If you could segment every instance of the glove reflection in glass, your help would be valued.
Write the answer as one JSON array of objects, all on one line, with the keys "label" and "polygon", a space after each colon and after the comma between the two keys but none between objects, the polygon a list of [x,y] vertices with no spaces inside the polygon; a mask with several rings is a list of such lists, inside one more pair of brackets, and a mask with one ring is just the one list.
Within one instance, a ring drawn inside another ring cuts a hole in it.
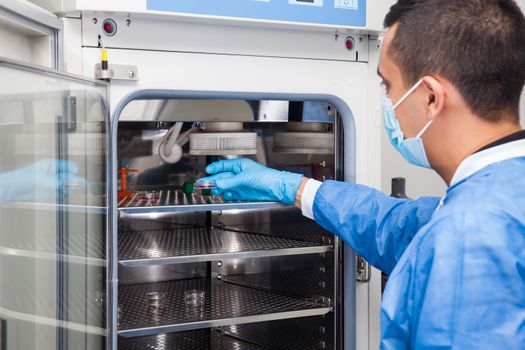
[{"label": "glove reflection in glass", "polygon": [[87,183],[85,179],[76,175],[79,170],[78,166],[75,162],[67,160],[56,160],[48,159],[38,161],[32,165],[9,172],[0,174],[0,201],[43,201],[55,199],[59,195],[68,195],[70,189],[85,188]]},{"label": "glove reflection in glass", "polygon": [[212,176],[204,178],[206,180],[216,180],[216,187],[212,191],[213,195],[222,195],[225,200],[258,201],[278,201],[290,205],[294,204],[297,191],[303,179],[303,175],[271,169],[249,159],[241,158],[242,159],[222,160],[210,164],[205,168],[206,172]]}]

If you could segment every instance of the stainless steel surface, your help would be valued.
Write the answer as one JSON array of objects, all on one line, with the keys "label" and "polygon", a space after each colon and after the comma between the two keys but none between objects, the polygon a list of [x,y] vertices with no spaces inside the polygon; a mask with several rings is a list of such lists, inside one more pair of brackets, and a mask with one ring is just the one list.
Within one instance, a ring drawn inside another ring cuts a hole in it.
[{"label": "stainless steel surface", "polygon": [[[208,121],[221,122],[226,121],[249,122],[253,121],[268,122],[287,122],[290,117],[290,102],[285,100],[251,99],[196,99],[174,98],[166,100],[149,99],[147,102],[138,100],[132,101],[122,112],[120,121]],[[336,109],[333,104],[317,101],[307,101],[299,117],[310,122],[333,122]],[[142,110],[141,113],[133,113],[137,110]]]},{"label": "stainless steel surface", "polygon": [[237,259],[224,259],[219,262],[212,263],[212,274],[216,275],[220,273],[223,277],[229,275],[261,274],[262,273],[278,273],[283,272],[325,269],[326,272],[334,268],[334,251],[324,253],[305,255],[283,256],[259,258]]},{"label": "stainless steel surface", "polygon": [[179,98],[160,100],[152,99],[131,101],[122,111],[120,117],[120,121],[164,121],[168,122],[173,121],[254,121],[254,114],[253,105],[256,101],[243,100],[239,99],[190,99]]},{"label": "stainless steel surface", "polygon": [[330,244],[335,239],[334,235],[317,224],[313,221],[303,216],[300,209],[293,207],[283,207],[271,208],[264,210],[243,210],[214,212],[212,216],[212,225],[236,231],[254,233],[271,235],[285,238],[296,239],[318,243]]},{"label": "stainless steel surface", "polygon": [[155,231],[192,227],[206,226],[207,212],[183,212],[181,213],[167,213],[157,216],[153,219],[139,218],[134,217],[128,218],[121,218],[119,221],[119,232],[131,232],[144,231],[157,230]]},{"label": "stainless steel surface", "polygon": [[212,329],[213,330],[200,330],[167,334],[161,334],[153,336],[130,338],[121,337],[118,342],[119,346],[119,350],[145,350],[149,349],[154,350],[265,350],[266,348],[241,340]]},{"label": "stainless steel surface", "polygon": [[225,333],[271,349],[280,350],[300,349],[302,350],[327,349],[334,349],[334,342],[333,337],[334,327],[332,312],[322,317],[309,317],[290,320],[241,325],[222,328]]},{"label": "stainless steel surface", "polygon": [[[318,348],[334,348],[334,325],[333,312],[325,318],[315,315],[325,315],[330,311],[343,305],[334,296],[334,264],[339,258],[333,250],[334,236],[311,221],[304,218],[299,209],[266,202],[224,202],[220,199],[197,195],[185,195],[177,191],[186,180],[193,182],[203,175],[203,168],[217,157],[188,156],[175,166],[160,165],[156,151],[150,154],[118,152],[118,167],[124,166],[140,171],[129,176],[128,184],[131,191],[144,191],[119,202],[119,302],[121,310],[119,329],[119,344],[139,344],[137,336],[160,334],[146,339],[153,342],[179,335],[188,330],[235,325],[253,324],[263,334],[275,320],[286,319],[281,324],[294,333],[289,338],[305,338],[315,333],[311,327],[289,328],[301,318],[312,318],[312,324],[324,330],[326,339],[319,337]],[[144,109],[145,113],[135,112],[139,119],[147,122],[118,124],[119,148],[127,149],[129,140],[151,141],[154,150],[162,135],[154,133],[170,126],[153,120],[188,121],[206,120],[235,121],[243,121],[245,130],[259,133],[258,160],[268,166],[315,176],[320,179],[335,177],[334,156],[279,154],[272,152],[273,134],[286,129],[287,123],[271,123],[253,122],[257,110],[247,101],[216,101],[224,104],[199,99],[173,101],[173,109],[166,104],[154,113],[154,117]],[[167,291],[167,302],[165,307],[153,312],[147,307],[145,294],[150,291]],[[205,290],[205,306],[188,309],[184,303],[184,291],[193,289]],[[189,275],[205,273],[206,278],[192,279],[181,279],[185,270]],[[297,345],[308,344],[293,341],[280,349],[299,349]],[[236,110],[227,117],[219,118],[228,108]],[[327,132],[333,132],[333,124],[325,123]],[[207,341],[203,348],[219,348]],[[128,285],[133,280],[150,283]],[[315,349],[311,343],[300,348]],[[192,344],[180,349],[199,348]],[[155,228],[148,227],[147,220],[155,224]],[[163,342],[157,346],[161,349],[166,347]],[[206,337],[207,330],[201,333],[200,337]],[[243,107],[253,108],[249,113]],[[190,215],[192,219],[180,220]],[[167,225],[162,225],[166,221],[173,221]]]},{"label": "stainless steel surface", "polygon": [[224,281],[254,288],[263,289],[287,295],[319,301],[321,297],[333,298],[334,288],[334,278],[333,271],[329,270],[324,272],[317,270],[305,270],[303,271],[296,271],[274,272],[256,274],[234,275],[223,276]]},{"label": "stainless steel surface", "polygon": [[[122,308],[122,317],[117,334],[124,336],[139,336],[230,325],[326,314],[331,308],[315,303],[254,289],[244,287],[209,279],[195,279],[170,282],[121,286],[119,290],[119,303]],[[184,302],[184,291],[193,289],[205,290],[207,296],[205,304],[201,312],[195,313],[193,309],[188,310]],[[146,293],[155,291],[162,291],[167,293],[166,307],[154,314],[148,313]]]},{"label": "stainless steel surface", "polygon": [[226,230],[202,228],[185,228],[174,230],[127,232],[119,234],[119,256],[120,264],[128,266],[136,266],[181,263],[238,258],[261,257],[321,253],[333,249],[328,245],[315,244],[311,242],[281,238],[265,235],[237,232]]},{"label": "stainless steel surface", "polygon": [[199,278],[204,278],[209,276],[207,262],[201,262],[197,263],[186,263],[158,265],[130,266],[119,265],[118,273],[119,277],[119,285],[162,282],[176,280]]},{"label": "stainless steel surface", "polygon": [[232,226],[224,226],[225,229],[237,232],[255,233],[264,235],[294,239],[298,239],[306,241],[315,242],[322,244],[332,244],[334,238],[332,234],[322,228],[317,224],[313,222],[291,222],[287,223],[273,223],[251,224]]}]

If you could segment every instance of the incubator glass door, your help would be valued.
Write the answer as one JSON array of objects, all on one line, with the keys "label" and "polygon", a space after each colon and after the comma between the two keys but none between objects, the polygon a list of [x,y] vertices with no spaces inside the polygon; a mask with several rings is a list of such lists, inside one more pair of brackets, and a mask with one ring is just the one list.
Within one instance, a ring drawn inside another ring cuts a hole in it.
[{"label": "incubator glass door", "polygon": [[24,65],[0,59],[0,350],[103,349],[105,342],[105,309],[107,213],[106,177],[108,144],[107,132],[108,128],[107,89],[105,84],[60,73],[43,68]]}]

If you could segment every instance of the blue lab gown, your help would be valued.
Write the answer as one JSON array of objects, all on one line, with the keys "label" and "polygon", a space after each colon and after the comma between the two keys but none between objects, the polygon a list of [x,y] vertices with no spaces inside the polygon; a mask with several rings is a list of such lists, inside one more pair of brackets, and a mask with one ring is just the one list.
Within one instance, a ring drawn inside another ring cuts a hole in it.
[{"label": "blue lab gown", "polygon": [[367,187],[331,181],[323,184],[316,194],[313,209],[315,219],[320,225],[339,236],[374,266],[390,275],[383,297],[381,312],[381,349],[525,349],[525,157],[510,159],[490,165],[449,188],[442,207],[438,208],[440,198],[424,198],[417,200],[394,199]]}]

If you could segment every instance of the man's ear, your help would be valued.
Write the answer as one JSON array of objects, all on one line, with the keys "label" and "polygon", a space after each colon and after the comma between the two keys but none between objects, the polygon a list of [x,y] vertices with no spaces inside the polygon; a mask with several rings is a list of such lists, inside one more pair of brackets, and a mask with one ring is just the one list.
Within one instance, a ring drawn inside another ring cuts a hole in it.
[{"label": "man's ear", "polygon": [[426,106],[427,116],[429,119],[433,119],[443,111],[445,104],[445,100],[446,96],[443,86],[439,80],[431,76],[426,76],[422,78],[422,85],[425,89],[426,97]]}]

